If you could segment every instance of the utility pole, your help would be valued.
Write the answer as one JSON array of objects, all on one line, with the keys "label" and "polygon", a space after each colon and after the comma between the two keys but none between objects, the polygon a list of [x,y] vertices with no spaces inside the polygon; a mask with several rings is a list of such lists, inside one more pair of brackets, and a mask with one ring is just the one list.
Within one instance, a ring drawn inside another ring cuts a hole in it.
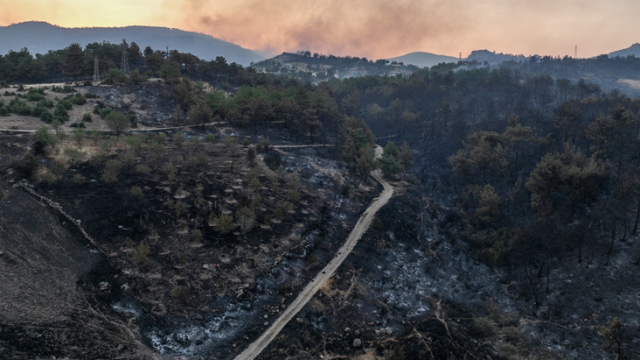
[{"label": "utility pole", "polygon": [[121,70],[125,75],[129,74],[130,70],[130,69],[127,57],[127,48],[126,39],[123,39],[122,46],[122,59]]},{"label": "utility pole", "polygon": [[99,82],[101,81],[99,71],[98,57],[96,56],[95,55],[94,64],[94,68],[93,81],[95,82]]},{"label": "utility pole", "polygon": [[578,48],[576,44],[575,47],[575,52],[574,59],[577,59],[577,52]]}]

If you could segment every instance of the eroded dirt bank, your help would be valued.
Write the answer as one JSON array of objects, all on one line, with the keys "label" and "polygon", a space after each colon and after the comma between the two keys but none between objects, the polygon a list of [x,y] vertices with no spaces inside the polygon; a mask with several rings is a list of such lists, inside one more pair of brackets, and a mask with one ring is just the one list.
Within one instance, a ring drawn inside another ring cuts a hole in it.
[{"label": "eroded dirt bank", "polygon": [[7,168],[15,158],[23,156],[30,142],[29,137],[1,136],[2,154],[0,161],[2,179],[0,186],[0,289],[0,357],[4,359],[33,359],[59,357],[84,358],[111,358],[124,355],[133,358],[150,358],[154,355],[142,345],[132,326],[127,325],[126,320],[105,306],[112,296],[118,297],[118,289],[109,297],[105,297],[92,285],[111,280],[119,274],[98,250],[87,243],[75,227],[55,211],[39,202],[21,188],[16,186],[13,177],[16,170]]}]

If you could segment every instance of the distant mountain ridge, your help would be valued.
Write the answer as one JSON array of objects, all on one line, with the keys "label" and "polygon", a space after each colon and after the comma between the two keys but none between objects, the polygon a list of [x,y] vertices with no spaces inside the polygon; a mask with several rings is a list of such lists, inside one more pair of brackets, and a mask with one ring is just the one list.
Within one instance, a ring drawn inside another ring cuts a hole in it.
[{"label": "distant mountain ridge", "polygon": [[609,57],[626,57],[631,55],[633,56],[640,57],[640,43],[635,43],[628,48],[616,51],[609,53]]},{"label": "distant mountain ridge", "polygon": [[524,55],[517,55],[507,54],[492,52],[488,50],[484,49],[485,50],[477,50],[473,51],[466,59],[468,61],[476,61],[482,63],[486,62],[490,64],[498,64],[507,61],[523,61],[527,59]]},{"label": "distant mountain ridge", "polygon": [[0,28],[0,54],[7,54],[10,50],[17,51],[26,47],[33,54],[39,53],[43,54],[49,51],[65,48],[74,42],[84,46],[90,43],[106,41],[117,44],[126,38],[129,43],[134,42],[142,48],[149,46],[155,50],[165,50],[167,45],[170,50],[176,50],[186,53],[190,53],[204,60],[212,60],[219,56],[223,56],[229,63],[234,62],[247,67],[251,62],[264,60],[263,56],[251,50],[243,48],[238,45],[218,39],[208,35],[163,27],[137,26],[110,28],[66,28],[52,25],[48,23],[35,21],[16,24]]},{"label": "distant mountain ridge", "polygon": [[460,59],[453,57],[444,55],[440,55],[426,52],[412,52],[404,55],[388,59],[391,61],[401,62],[408,65],[412,65],[420,67],[431,67],[441,63],[456,62]]}]

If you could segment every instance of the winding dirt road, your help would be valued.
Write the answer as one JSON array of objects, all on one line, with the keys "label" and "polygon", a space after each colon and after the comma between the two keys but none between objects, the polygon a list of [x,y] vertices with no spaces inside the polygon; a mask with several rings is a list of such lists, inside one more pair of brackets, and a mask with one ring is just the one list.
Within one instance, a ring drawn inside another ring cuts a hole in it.
[{"label": "winding dirt road", "polygon": [[312,298],[323,285],[334,273],[348,256],[364,233],[367,231],[375,215],[390,199],[393,195],[394,191],[393,187],[383,178],[380,169],[370,173],[384,188],[380,195],[366,210],[357,222],[343,246],[339,249],[337,254],[309,284],[304,289],[298,296],[264,333],[243,352],[234,359],[237,360],[252,360],[260,354],[280,332],[284,327]]}]

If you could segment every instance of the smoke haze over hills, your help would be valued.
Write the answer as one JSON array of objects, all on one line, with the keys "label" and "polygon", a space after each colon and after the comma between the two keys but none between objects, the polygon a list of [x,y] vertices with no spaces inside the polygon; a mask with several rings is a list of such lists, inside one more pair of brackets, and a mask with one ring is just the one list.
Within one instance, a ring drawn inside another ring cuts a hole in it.
[{"label": "smoke haze over hills", "polygon": [[346,2],[334,0],[320,0],[309,2],[290,0],[220,0],[216,1],[192,0],[114,0],[103,6],[80,0],[59,0],[55,1],[23,0],[19,2],[0,0],[0,26],[37,19],[67,27],[145,25],[174,27],[192,31],[199,31],[240,45],[247,48],[275,53],[305,49],[326,54],[362,56],[375,59],[392,57],[417,51],[422,51],[456,57],[461,53],[464,59],[475,49],[490,49],[505,53],[529,55],[536,54],[556,56],[573,55],[574,45],[579,45],[578,57],[590,57],[622,48],[636,42],[640,27],[634,16],[640,12],[640,3],[632,0],[614,0],[606,2],[587,0],[544,0],[532,2],[516,2],[509,0],[489,0],[480,2],[468,0],[402,0],[394,2],[383,0],[357,0]]}]

